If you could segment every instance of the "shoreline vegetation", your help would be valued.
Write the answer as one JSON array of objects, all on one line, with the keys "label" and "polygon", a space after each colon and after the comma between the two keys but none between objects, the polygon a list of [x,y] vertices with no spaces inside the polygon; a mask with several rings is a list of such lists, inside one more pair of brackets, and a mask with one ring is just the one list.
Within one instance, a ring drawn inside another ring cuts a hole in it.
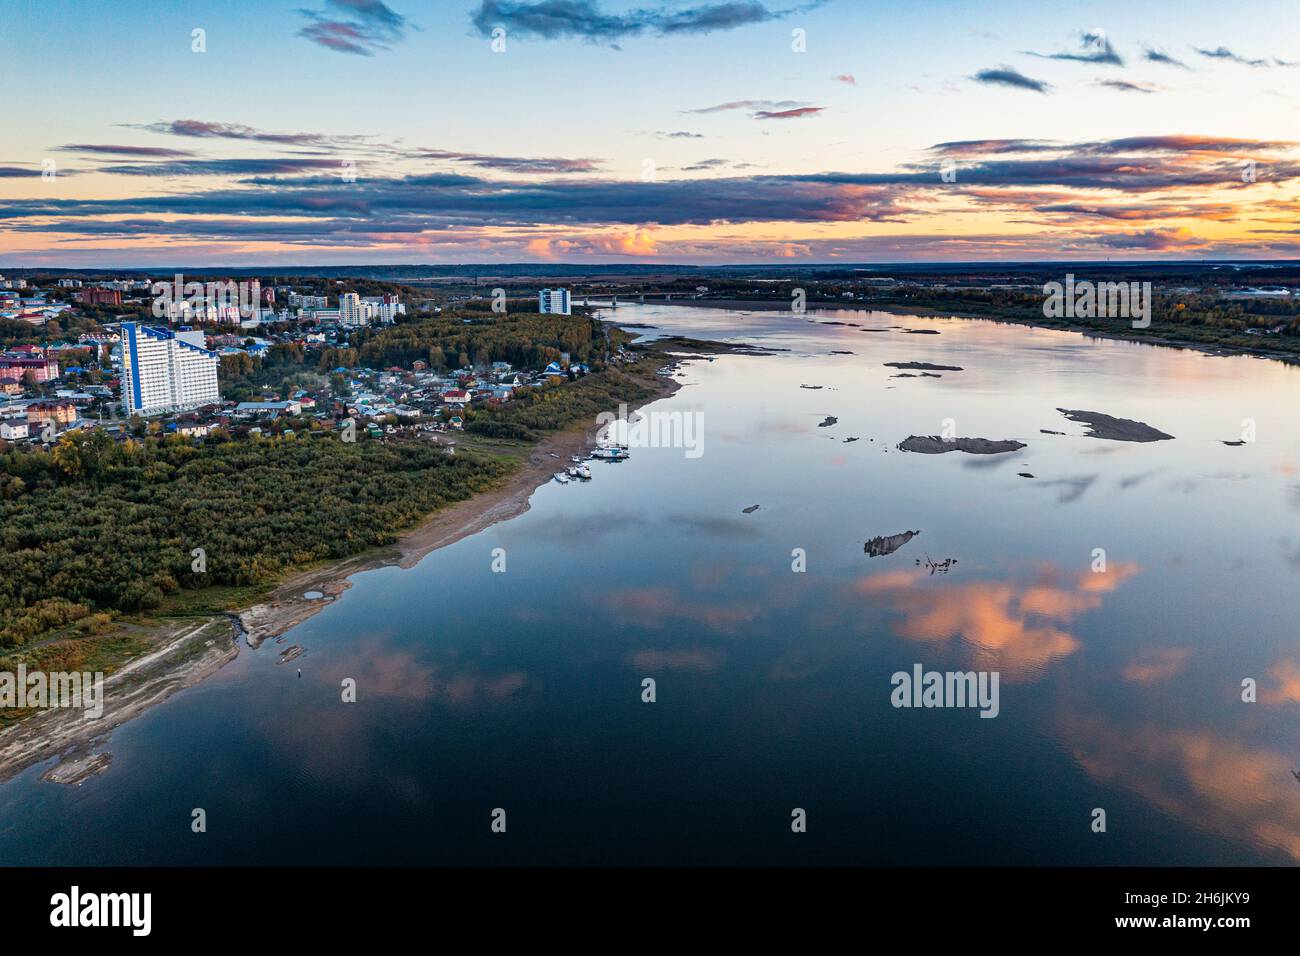
[{"label": "shoreline vegetation", "polygon": [[[391,525],[380,524],[337,545],[345,551],[323,557],[303,553],[281,563],[260,563],[240,541],[231,546],[248,565],[226,573],[236,582],[202,588],[187,580],[115,614],[62,598],[33,626],[48,625],[28,642],[7,640],[0,654],[0,670],[12,670],[21,662],[31,669],[105,671],[103,718],[91,721],[75,708],[10,712],[0,723],[0,784],[35,764],[57,758],[40,779],[76,785],[108,768],[112,759],[106,741],[116,728],[175,693],[208,677],[238,656],[241,638],[252,648],[276,639],[343,595],[357,573],[388,566],[412,567],[428,554],[529,510],[532,494],[568,459],[596,445],[596,415],[624,403],[633,410],[674,394],[681,384],[657,370],[693,357],[732,352],[766,354],[752,347],[678,338],[642,345],[636,363],[599,371],[549,390],[537,400],[495,410],[474,428],[455,434],[454,453],[439,443],[418,439],[341,445],[332,435],[310,438],[310,446],[348,455],[342,465],[354,469],[369,445],[415,446],[413,461],[388,460],[394,470],[369,476],[391,480],[412,475],[421,479],[452,462],[473,480],[450,496],[419,494],[416,486],[402,487],[420,500],[420,507],[387,512]],[[246,529],[273,536],[276,517],[299,523],[309,535],[320,535],[320,525],[291,510],[275,516],[272,503],[253,500],[241,502],[256,526]],[[231,499],[207,504],[213,522],[236,505],[240,489],[230,488]],[[260,462],[236,461],[219,470],[225,475],[257,473]],[[185,541],[171,540],[171,563],[190,560]],[[59,518],[90,520],[65,502],[58,509]],[[187,499],[215,490],[200,483],[180,489]],[[137,506],[144,492],[135,488],[116,503]],[[40,542],[6,541],[10,555]],[[221,566],[221,548],[207,555],[210,571]],[[259,457],[284,443],[259,440]],[[355,501],[358,512],[392,503]],[[185,481],[187,476],[170,473],[146,480]],[[290,459],[281,465],[306,467],[311,480],[310,462]],[[82,489],[98,503],[103,487]],[[58,559],[78,563],[86,556],[63,553]],[[163,514],[163,521],[180,520],[180,514]],[[611,335],[625,334],[611,323]],[[84,567],[63,574],[87,574]]]}]

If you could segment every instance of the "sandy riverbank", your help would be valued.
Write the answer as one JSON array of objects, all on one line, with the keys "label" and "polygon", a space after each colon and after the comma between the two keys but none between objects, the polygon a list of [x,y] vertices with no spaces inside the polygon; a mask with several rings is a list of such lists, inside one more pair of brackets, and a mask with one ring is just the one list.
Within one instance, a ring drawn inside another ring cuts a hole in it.
[{"label": "sandy riverbank", "polygon": [[[109,768],[112,755],[105,746],[112,731],[169,696],[208,677],[238,655],[240,647],[232,615],[170,622],[150,636],[155,649],[131,661],[104,680],[103,715],[98,719],[86,719],[81,710],[51,709],[24,719],[0,733],[0,784],[33,765],[59,756],[60,760],[42,773],[41,780],[76,785]],[[355,574],[384,566],[412,567],[429,553],[528,511],[533,492],[569,463],[569,459],[595,447],[599,425],[585,423],[549,436],[529,450],[518,471],[500,486],[434,512],[390,547],[367,552],[330,565],[299,572],[285,579],[265,600],[237,613],[251,647],[285,633],[343,595]],[[666,375],[654,378],[655,393],[637,406],[642,407],[676,392],[681,384]],[[313,591],[322,595],[314,600],[304,596]]]},{"label": "sandy riverbank", "polygon": [[30,766],[57,756],[61,760],[43,772],[41,779],[61,783],[76,784],[108,768],[112,755],[101,747],[113,730],[175,693],[202,680],[238,656],[234,622],[227,617],[210,617],[197,620],[171,623],[154,635],[155,649],[131,661],[103,680],[102,716],[90,720],[80,708],[49,709],[21,721],[0,733],[0,782],[6,781]]},{"label": "sandy riverbank", "polygon": [[[266,600],[239,613],[249,644],[255,647],[267,639],[277,637],[304,621],[341,596],[350,586],[350,578],[361,572],[387,566],[412,567],[431,552],[528,511],[533,492],[570,463],[570,459],[595,447],[599,427],[594,424],[582,424],[547,437],[531,449],[520,470],[501,486],[435,512],[390,547],[377,552],[368,552],[329,566],[297,573],[283,581]],[[675,393],[681,384],[666,376],[656,377],[656,393],[637,408]],[[312,599],[304,596],[314,592],[322,596]]]}]

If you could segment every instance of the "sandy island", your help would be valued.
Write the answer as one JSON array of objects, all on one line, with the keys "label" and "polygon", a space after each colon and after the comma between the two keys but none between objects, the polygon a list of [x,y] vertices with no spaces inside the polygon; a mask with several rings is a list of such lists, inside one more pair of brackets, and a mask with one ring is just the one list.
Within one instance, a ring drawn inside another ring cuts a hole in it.
[{"label": "sandy island", "polygon": [[892,535],[875,537],[866,542],[864,546],[864,553],[871,557],[886,556],[892,554],[920,533],[919,529],[915,531],[906,531]]},{"label": "sandy island", "polygon": [[1174,437],[1142,422],[1126,419],[1116,418],[1103,413],[1057,408],[1069,420],[1087,425],[1089,430],[1084,436],[1117,441],[1148,442],[1173,439]]},{"label": "sandy island", "polygon": [[908,361],[906,362],[889,362],[883,363],[886,367],[890,367],[900,369],[917,370],[940,371],[963,371],[963,367],[916,361]]}]

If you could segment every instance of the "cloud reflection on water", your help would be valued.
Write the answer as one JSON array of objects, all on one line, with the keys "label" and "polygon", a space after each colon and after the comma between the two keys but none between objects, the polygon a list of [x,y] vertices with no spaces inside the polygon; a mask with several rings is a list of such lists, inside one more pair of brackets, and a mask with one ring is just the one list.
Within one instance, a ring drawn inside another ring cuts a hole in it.
[{"label": "cloud reflection on water", "polygon": [[1069,578],[1053,566],[1031,582],[997,581],[956,582],[931,578],[923,569],[896,569],[862,578],[853,586],[858,595],[886,601],[903,619],[893,628],[899,636],[924,643],[946,644],[958,638],[969,653],[970,663],[1000,670],[1005,681],[1027,681],[1037,679],[1047,665],[1080,649],[1080,641],[1064,627],[1081,613],[1099,608],[1103,597],[1140,571],[1135,561],[1114,564],[1105,572],[1086,571]]}]

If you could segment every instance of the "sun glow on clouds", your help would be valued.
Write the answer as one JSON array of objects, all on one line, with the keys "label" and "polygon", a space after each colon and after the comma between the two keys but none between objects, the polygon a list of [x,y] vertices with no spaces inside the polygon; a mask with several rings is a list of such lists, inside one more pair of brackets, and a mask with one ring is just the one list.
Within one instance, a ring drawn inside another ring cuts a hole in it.
[{"label": "sun glow on clouds", "polygon": [[[945,141],[892,168],[803,173],[747,172],[751,164],[717,158],[683,165],[677,176],[649,182],[612,177],[602,158],[512,155],[414,147],[366,136],[264,131],[236,123],[184,120],[136,127],[185,140],[186,150],[121,144],[60,146],[76,156],[76,170],[53,188],[38,176],[8,178],[0,186],[0,252],[23,250],[49,262],[111,242],[147,250],[176,249],[188,243],[229,243],[229,249],[294,250],[391,260],[409,248],[454,261],[465,247],[491,240],[502,258],[605,260],[633,258],[707,262],[812,259],[1175,257],[1196,254],[1279,256],[1300,253],[1300,234],[1286,225],[1293,222],[1300,174],[1300,145],[1291,141],[1171,134],[1067,143],[1032,138]],[[229,141],[270,156],[197,154],[195,143],[210,151]],[[785,103],[733,101],[695,112],[729,112]],[[355,182],[340,174],[348,158]]]},{"label": "sun glow on clouds", "polygon": [[523,248],[531,255],[543,259],[562,259],[575,256],[587,257],[596,256],[632,256],[650,258],[657,255],[656,239],[649,230],[642,229],[618,233],[594,235],[576,238],[537,238],[528,241]]}]

